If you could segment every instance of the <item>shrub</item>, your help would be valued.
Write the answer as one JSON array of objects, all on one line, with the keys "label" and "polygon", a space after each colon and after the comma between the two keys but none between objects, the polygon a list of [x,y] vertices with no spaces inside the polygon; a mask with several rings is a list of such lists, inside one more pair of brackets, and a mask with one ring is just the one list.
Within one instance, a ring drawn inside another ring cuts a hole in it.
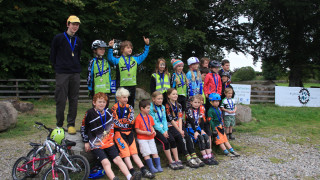
[{"label": "shrub", "polygon": [[249,66],[245,67],[243,67],[237,70],[232,76],[232,80],[233,82],[238,81],[244,81],[253,80],[256,76],[256,74],[253,68]]}]

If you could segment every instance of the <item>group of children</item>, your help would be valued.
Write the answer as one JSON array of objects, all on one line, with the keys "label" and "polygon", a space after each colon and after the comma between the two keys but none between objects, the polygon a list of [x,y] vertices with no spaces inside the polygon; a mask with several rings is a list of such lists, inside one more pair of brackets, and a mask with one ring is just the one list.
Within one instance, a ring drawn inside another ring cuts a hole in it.
[{"label": "group of children", "polygon": [[[146,44],[144,52],[138,56],[131,56],[133,47],[130,41],[121,42],[121,57],[114,57],[112,52],[113,40],[109,42],[108,61],[103,58],[107,44],[99,39],[93,42],[92,47],[95,57],[90,61],[89,68],[88,85],[89,93],[93,98],[93,108],[88,110],[82,122],[81,130],[86,152],[92,151],[101,163],[109,179],[118,179],[112,171],[110,161],[111,160],[118,166],[127,179],[155,178],[155,173],[163,171],[158,154],[156,142],[162,145],[169,167],[174,170],[183,169],[184,166],[177,153],[182,153],[187,161],[187,165],[192,168],[197,168],[206,165],[216,165],[219,163],[214,158],[212,152],[212,138],[215,138],[215,142],[224,152],[226,156],[240,156],[229,144],[228,139],[234,139],[232,128],[235,124],[236,105],[233,99],[234,93],[230,83],[230,76],[229,63],[226,59],[222,61],[223,70],[219,73],[220,63],[216,61],[211,61],[207,58],[203,58],[200,63],[197,57],[192,57],[187,60],[189,68],[187,74],[183,72],[184,63],[178,59],[171,59],[174,71],[171,76],[168,70],[165,59],[159,58],[156,64],[156,69],[151,78],[150,88],[152,95],[152,101],[142,99],[139,103],[140,114],[134,114],[134,106],[137,66],[147,57],[149,49],[149,38],[143,38]],[[117,101],[109,110],[110,78],[110,63],[117,66],[117,87],[116,95]],[[136,138],[139,146],[139,150],[149,169],[146,168],[138,155],[138,149],[136,143]],[[197,144],[202,156],[202,160],[197,156],[193,144]],[[131,161],[131,157],[140,170],[135,172]],[[221,94],[225,96],[221,102]],[[202,66],[200,71],[199,64]]]}]

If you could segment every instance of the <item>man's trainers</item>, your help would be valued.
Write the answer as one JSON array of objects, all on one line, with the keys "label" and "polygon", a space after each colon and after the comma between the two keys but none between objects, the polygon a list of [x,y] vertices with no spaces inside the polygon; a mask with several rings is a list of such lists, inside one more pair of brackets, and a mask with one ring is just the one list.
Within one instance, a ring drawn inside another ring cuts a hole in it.
[{"label": "man's trainers", "polygon": [[140,171],[136,171],[131,175],[133,176],[129,179],[132,180],[141,180],[142,175]]},{"label": "man's trainers", "polygon": [[196,157],[195,159],[199,166],[200,167],[206,166],[205,165],[205,163],[204,162],[199,159],[201,158]]},{"label": "man's trainers", "polygon": [[231,140],[235,140],[235,137],[231,134],[229,134],[229,139]]},{"label": "man's trainers", "polygon": [[208,160],[210,161],[210,165],[218,165],[219,164],[218,161],[217,161],[212,157]]},{"label": "man's trainers", "polygon": [[173,170],[178,170],[179,169],[178,165],[174,162],[173,162],[168,165],[170,169],[171,168]]},{"label": "man's trainers", "polygon": [[232,153],[235,157],[239,157],[241,155],[239,154],[235,151],[232,152],[229,153]]},{"label": "man's trainers", "polygon": [[145,169],[141,171],[142,175],[142,177],[150,179],[152,179],[156,176],[149,171],[150,170]]},{"label": "man's trainers", "polygon": [[74,126],[69,126],[68,129],[68,133],[72,135],[76,134],[76,130]]},{"label": "man's trainers", "polygon": [[198,168],[199,166],[196,160],[192,158],[191,159],[187,161],[187,166],[189,166],[191,168]]},{"label": "man's trainers", "polygon": [[176,163],[176,164],[179,168],[180,169],[184,169],[184,167],[180,159],[179,161],[174,162]]}]

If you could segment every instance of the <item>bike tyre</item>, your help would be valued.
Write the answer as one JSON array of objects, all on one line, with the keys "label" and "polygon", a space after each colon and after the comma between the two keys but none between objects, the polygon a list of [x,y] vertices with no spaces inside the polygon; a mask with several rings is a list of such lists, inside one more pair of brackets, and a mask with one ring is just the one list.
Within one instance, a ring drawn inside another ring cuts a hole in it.
[{"label": "bike tyre", "polygon": [[[20,172],[22,176],[21,177],[17,174],[19,174],[17,170],[18,167],[20,167],[30,161],[29,160],[29,159],[25,157],[20,157],[14,164],[12,170],[12,176],[13,180],[25,180],[28,176],[28,165],[25,166],[25,168],[26,172],[22,172],[22,173]],[[20,164],[21,163],[23,164]]]},{"label": "bike tyre", "polygon": [[[60,177],[61,176],[62,176],[61,178],[64,178],[61,180],[69,180],[69,176],[67,170],[66,171],[63,167],[59,166],[55,165],[57,166],[54,166],[54,170],[59,173],[59,180],[60,180]],[[47,169],[44,174],[42,178],[42,180],[52,180],[52,167],[51,167]]]},{"label": "bike tyre", "polygon": [[70,161],[74,164],[73,165],[80,169],[80,171],[75,171],[75,172],[69,169],[70,164],[68,162],[68,166],[64,169],[67,169],[69,174],[69,177],[72,179],[78,179],[87,180],[90,174],[90,166],[88,161],[84,156],[80,155],[72,155],[70,156],[69,157]]}]

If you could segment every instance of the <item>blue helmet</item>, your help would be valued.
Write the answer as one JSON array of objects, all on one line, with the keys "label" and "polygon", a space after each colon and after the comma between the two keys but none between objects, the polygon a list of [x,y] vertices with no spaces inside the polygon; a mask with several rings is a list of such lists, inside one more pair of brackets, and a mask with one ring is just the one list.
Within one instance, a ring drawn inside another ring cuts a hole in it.
[{"label": "blue helmet", "polygon": [[221,96],[219,94],[215,93],[211,93],[209,96],[209,101],[221,100]]},{"label": "blue helmet", "polygon": [[88,178],[91,179],[98,179],[104,176],[105,174],[105,172],[103,168],[98,166],[96,166],[91,169],[91,170]]}]

